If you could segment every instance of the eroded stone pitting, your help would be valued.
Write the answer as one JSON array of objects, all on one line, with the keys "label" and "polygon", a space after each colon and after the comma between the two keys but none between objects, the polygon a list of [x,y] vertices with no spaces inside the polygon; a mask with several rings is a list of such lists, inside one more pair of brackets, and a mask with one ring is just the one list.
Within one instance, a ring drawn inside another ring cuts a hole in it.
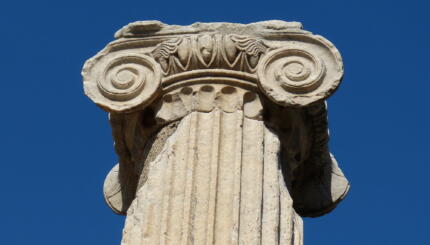
[{"label": "eroded stone pitting", "polygon": [[127,215],[122,245],[158,244],[193,244],[197,245],[222,244],[282,244],[301,245],[303,241],[302,216],[316,217],[331,211],[347,195],[349,184],[328,148],[328,131],[326,99],[338,88],[343,75],[342,58],[334,45],[322,37],[303,30],[300,23],[274,20],[247,24],[225,23],[197,23],[187,26],[168,25],[157,21],[134,22],[124,27],[114,35],[117,39],[85,63],[83,71],[85,93],[99,106],[109,112],[116,152],[120,161],[107,176],[104,186],[104,195],[107,203],[117,213]]}]

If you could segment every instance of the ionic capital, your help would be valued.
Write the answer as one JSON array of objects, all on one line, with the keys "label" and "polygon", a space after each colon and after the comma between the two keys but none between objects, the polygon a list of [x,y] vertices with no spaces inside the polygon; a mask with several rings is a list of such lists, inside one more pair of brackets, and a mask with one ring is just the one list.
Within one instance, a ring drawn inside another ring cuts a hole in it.
[{"label": "ionic capital", "polygon": [[[304,30],[299,22],[268,21],[246,24],[220,23],[197,23],[187,26],[168,25],[157,21],[138,21],[125,26],[114,35],[116,39],[84,64],[83,73],[85,94],[99,106],[108,112],[119,162],[110,172],[105,180],[104,195],[109,206],[117,213],[129,216],[124,233],[123,244],[162,244],[162,238],[189,244],[188,234],[197,234],[196,244],[209,244],[212,238],[223,244],[233,244],[239,237],[242,244],[292,244],[281,239],[288,237],[297,237],[293,244],[301,244],[301,216],[319,216],[331,211],[347,195],[349,184],[328,148],[328,131],[326,99],[338,88],[343,76],[343,63],[339,52],[327,39]],[[216,234],[209,235],[200,230],[211,226]],[[215,220],[225,225],[217,226]]]},{"label": "ionic capital", "polygon": [[157,21],[140,21],[125,26],[115,34],[116,40],[112,42],[96,56],[86,62],[83,70],[85,93],[98,105],[110,112],[129,112],[143,109],[158,98],[163,96],[174,88],[179,89],[190,85],[207,83],[209,77],[219,83],[235,87],[243,87],[265,96],[271,101],[279,105],[289,107],[303,107],[317,101],[322,101],[331,95],[340,84],[343,74],[343,66],[341,57],[338,51],[329,41],[322,37],[303,30],[298,22],[267,21],[249,24],[211,23],[198,23],[188,26],[170,26]]}]

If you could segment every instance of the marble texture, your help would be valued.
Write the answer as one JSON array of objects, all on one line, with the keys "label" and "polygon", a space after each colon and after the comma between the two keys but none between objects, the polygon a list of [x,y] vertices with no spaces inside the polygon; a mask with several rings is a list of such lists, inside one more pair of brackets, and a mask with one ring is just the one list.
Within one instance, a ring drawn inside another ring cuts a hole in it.
[{"label": "marble texture", "polygon": [[108,174],[104,186],[104,198],[114,212],[127,216],[121,245],[164,244],[242,244],[283,244],[303,245],[303,217],[317,217],[329,212],[345,197],[349,189],[349,184],[328,148],[327,106],[325,100],[339,87],[343,74],[343,63],[339,52],[327,39],[303,30],[301,23],[274,20],[247,24],[223,23],[197,23],[187,26],[168,25],[157,21],[142,21],[131,23],[115,33],[115,40],[84,64],[83,73],[85,94],[108,113],[119,161]]}]

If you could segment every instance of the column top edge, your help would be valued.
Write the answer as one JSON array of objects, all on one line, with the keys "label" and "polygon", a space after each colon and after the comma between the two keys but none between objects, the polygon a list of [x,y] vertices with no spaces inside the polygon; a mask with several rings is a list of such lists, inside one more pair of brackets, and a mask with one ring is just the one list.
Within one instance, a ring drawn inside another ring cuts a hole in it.
[{"label": "column top edge", "polygon": [[210,33],[215,33],[228,34],[233,33],[237,34],[254,35],[258,36],[262,33],[269,32],[278,32],[282,33],[287,32],[291,32],[310,33],[303,30],[302,23],[294,21],[290,22],[279,20],[273,20],[263,21],[245,24],[222,22],[210,22],[206,23],[202,22],[197,22],[190,25],[180,26],[182,25],[169,25],[156,20],[147,20],[145,21],[138,21],[130,23],[123,27],[114,34],[115,39],[122,38],[128,38],[148,36],[182,35],[187,34]]}]

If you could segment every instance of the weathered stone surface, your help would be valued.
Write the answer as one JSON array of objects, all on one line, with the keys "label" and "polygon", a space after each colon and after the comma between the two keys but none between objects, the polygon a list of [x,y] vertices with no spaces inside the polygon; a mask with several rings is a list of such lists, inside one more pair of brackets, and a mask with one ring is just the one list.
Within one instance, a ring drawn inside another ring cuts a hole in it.
[{"label": "weathered stone surface", "polygon": [[109,112],[119,162],[107,176],[104,187],[105,200],[116,213],[127,215],[122,245],[155,244],[288,244],[297,245],[303,243],[303,228],[301,216],[320,216],[332,210],[347,195],[349,184],[328,148],[327,108],[324,100],[336,90],[343,76],[343,67],[340,54],[332,44],[322,37],[303,30],[300,23],[274,20],[248,24],[216,23],[196,23],[189,26],[174,26],[155,21],[141,21],[129,24],[115,34],[116,39],[98,54],[86,62],[83,71],[85,93],[98,105]]}]

